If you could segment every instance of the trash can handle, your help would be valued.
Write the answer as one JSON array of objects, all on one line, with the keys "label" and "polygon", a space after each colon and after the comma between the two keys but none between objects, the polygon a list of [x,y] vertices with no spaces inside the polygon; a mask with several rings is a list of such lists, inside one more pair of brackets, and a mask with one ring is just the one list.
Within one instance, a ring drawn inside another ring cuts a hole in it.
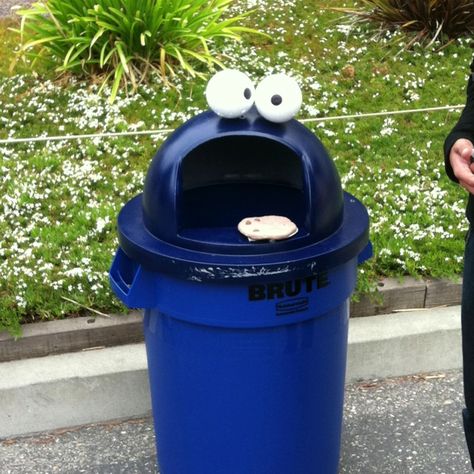
[{"label": "trash can handle", "polygon": [[155,275],[145,269],[139,264],[130,259],[120,247],[117,251],[109,273],[111,286],[117,297],[127,306],[131,308],[153,308],[157,306],[157,297],[155,283]]},{"label": "trash can handle", "polygon": [[121,270],[121,262],[125,255],[123,251],[119,249],[116,254],[110,273],[111,281],[114,286],[114,290],[119,296],[120,294],[121,299],[125,299],[128,295],[130,290],[130,285],[125,280],[123,275],[120,270]]},{"label": "trash can handle", "polygon": [[361,252],[358,256],[358,265],[362,264],[364,262],[372,257],[373,253],[373,247],[371,241],[369,241],[366,246]]}]

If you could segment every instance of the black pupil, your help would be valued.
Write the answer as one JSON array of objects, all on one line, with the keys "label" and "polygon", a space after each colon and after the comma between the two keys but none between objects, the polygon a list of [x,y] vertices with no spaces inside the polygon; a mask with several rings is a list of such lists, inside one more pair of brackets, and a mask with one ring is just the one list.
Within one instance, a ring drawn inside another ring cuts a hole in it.
[{"label": "black pupil", "polygon": [[246,100],[250,99],[252,94],[251,95],[251,90],[248,88],[247,87],[244,91],[244,96]]},{"label": "black pupil", "polygon": [[276,94],[271,97],[271,103],[276,106],[280,105],[282,102],[282,97],[280,95]]}]

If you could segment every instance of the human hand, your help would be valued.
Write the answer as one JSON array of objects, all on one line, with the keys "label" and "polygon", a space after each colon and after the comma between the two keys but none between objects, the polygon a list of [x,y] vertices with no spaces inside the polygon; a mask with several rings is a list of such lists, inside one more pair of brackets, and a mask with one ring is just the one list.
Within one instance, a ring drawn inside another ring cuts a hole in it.
[{"label": "human hand", "polygon": [[458,139],[451,148],[449,158],[454,174],[458,180],[460,185],[473,195],[474,193],[474,164],[471,164],[471,156],[474,149],[473,143],[469,140],[465,139]]}]

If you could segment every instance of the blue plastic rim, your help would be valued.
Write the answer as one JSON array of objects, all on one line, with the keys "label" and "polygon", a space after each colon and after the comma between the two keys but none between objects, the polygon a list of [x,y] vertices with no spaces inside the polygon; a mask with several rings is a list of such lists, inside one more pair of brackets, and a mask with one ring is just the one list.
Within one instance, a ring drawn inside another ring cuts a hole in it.
[{"label": "blue plastic rim", "polygon": [[283,273],[270,277],[262,275],[258,280],[245,278],[228,280],[219,279],[200,281],[184,279],[171,274],[150,272],[140,266],[136,267],[136,273],[129,275],[129,284],[121,274],[122,270],[130,269],[130,260],[120,249],[113,264],[110,275],[112,287],[128,307],[144,307],[150,309],[156,309],[177,319],[211,327],[246,328],[268,327],[291,324],[316,317],[334,309],[343,301],[350,297],[356,281],[357,258],[353,258],[344,264],[327,270],[310,271],[300,276]]},{"label": "blue plastic rim", "polygon": [[[195,281],[231,280],[273,278],[279,279],[284,275],[306,275],[312,272],[338,266],[361,254],[361,261],[371,256],[371,249],[368,237],[369,218],[365,207],[352,195],[344,193],[343,221],[338,230],[325,239],[312,244],[285,250],[285,243],[261,244],[273,248],[274,252],[238,255],[228,254],[217,254],[210,251],[199,251],[170,244],[157,238],[145,230],[141,208],[141,195],[131,200],[122,210],[118,219],[120,247],[129,258],[151,271],[170,274],[178,277]],[[252,244],[246,243],[256,251],[263,246],[259,244]],[[144,305],[138,307],[150,307]]]}]

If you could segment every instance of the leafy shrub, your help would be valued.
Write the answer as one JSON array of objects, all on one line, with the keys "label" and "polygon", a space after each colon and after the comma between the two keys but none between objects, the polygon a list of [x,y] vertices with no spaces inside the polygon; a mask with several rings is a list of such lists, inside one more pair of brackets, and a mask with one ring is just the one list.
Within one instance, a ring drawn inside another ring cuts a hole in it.
[{"label": "leafy shrub", "polygon": [[417,41],[423,44],[430,44],[437,40],[448,41],[461,36],[472,34],[474,30],[474,2],[470,0],[361,0],[362,7],[354,9],[341,8],[336,10],[349,14],[358,21],[374,23],[378,25],[381,31],[400,29],[406,32],[414,32],[413,36],[408,43],[408,47]]},{"label": "leafy shrub", "polygon": [[33,3],[30,8],[16,11],[22,18],[19,32],[21,36],[20,56],[46,60],[53,64],[57,72],[64,73],[68,72],[98,78],[104,87],[110,80],[112,84],[111,101],[115,98],[120,85],[135,89],[140,82],[145,81],[151,71],[157,71],[165,81],[175,74],[175,69],[178,65],[193,76],[201,74],[195,65],[202,62],[208,66],[221,65],[220,60],[210,51],[210,44],[217,38],[241,39],[241,32],[256,32],[237,24],[251,12],[228,18],[223,18],[232,0],[49,0],[42,2]]}]

